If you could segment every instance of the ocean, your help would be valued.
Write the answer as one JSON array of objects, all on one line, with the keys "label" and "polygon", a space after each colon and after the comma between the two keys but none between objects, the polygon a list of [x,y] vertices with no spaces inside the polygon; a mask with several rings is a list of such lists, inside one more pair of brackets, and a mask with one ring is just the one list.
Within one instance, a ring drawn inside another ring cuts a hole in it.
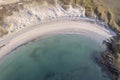
[{"label": "ocean", "polygon": [[18,48],[12,52],[8,55],[3,58],[1,62],[0,60],[0,80],[109,80],[105,72],[102,71],[100,66],[93,60],[95,60],[93,56],[97,54],[99,55],[104,49],[98,42],[88,37],[83,35],[65,34],[57,34],[59,35],[55,35],[41,38],[31,42]]}]

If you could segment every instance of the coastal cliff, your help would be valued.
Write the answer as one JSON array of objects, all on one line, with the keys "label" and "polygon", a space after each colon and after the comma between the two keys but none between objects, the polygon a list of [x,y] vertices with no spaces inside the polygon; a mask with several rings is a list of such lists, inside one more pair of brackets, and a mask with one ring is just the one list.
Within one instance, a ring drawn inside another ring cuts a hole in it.
[{"label": "coastal cliff", "polygon": [[64,2],[64,6],[70,4],[72,4],[74,6],[80,6],[84,7],[86,11],[85,15],[88,17],[97,18],[100,20],[104,21],[105,22],[109,25],[115,30],[120,32],[120,27],[119,29],[120,25],[120,17],[119,12],[120,14],[119,9],[120,8],[119,4],[116,4],[120,2],[119,0],[114,1],[108,0],[103,1],[105,0],[60,0],[63,4]]},{"label": "coastal cliff", "polygon": [[[45,1],[41,0],[22,0],[18,1],[14,0],[13,3],[3,4],[1,2],[0,7],[0,27],[2,27],[0,32],[2,35],[0,35],[1,36],[8,33],[7,31],[9,27],[4,27],[6,26],[10,26],[10,24],[9,23],[5,23],[5,18],[9,16],[12,16],[15,12],[19,12],[19,11],[24,9],[24,5],[30,4],[34,4],[32,3],[36,2],[40,5],[49,5],[56,6],[54,5],[58,4],[64,8],[65,9],[69,9],[70,6],[68,5],[72,5],[73,8],[77,8],[81,7],[85,8],[85,16],[92,18],[96,18],[105,22],[113,29],[118,32],[119,35],[120,31],[120,22],[119,7],[120,9],[118,2],[119,4],[119,0],[114,1],[108,0],[105,1],[101,0],[43,0]],[[110,4],[114,3],[113,4],[113,5]]]}]

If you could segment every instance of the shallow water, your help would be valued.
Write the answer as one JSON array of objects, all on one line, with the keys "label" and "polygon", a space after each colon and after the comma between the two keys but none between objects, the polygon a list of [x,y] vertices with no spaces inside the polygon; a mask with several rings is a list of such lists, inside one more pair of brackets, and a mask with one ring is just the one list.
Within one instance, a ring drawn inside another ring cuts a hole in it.
[{"label": "shallow water", "polygon": [[94,54],[99,54],[103,49],[97,42],[87,37],[80,35],[69,35],[65,34],[67,35],[58,35],[45,38],[43,38],[34,42],[32,42],[26,45],[19,48],[15,51],[5,57],[0,63],[0,80],[109,80],[106,76],[105,78],[105,73],[101,71],[100,67],[93,61],[92,56]]}]

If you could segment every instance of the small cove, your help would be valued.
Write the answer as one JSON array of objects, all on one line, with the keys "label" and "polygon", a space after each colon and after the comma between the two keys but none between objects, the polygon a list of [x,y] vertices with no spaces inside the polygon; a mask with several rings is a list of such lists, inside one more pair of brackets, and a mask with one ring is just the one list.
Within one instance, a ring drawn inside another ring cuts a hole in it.
[{"label": "small cove", "polygon": [[43,38],[21,47],[14,51],[10,54],[5,57],[0,64],[0,80],[109,80],[108,78],[104,77],[105,75],[105,73],[101,71],[101,68],[93,61],[92,56],[94,54],[99,54],[104,50],[102,46],[101,46],[94,40],[82,35],[74,35],[60,34],[62,35],[57,35],[44,38]]}]

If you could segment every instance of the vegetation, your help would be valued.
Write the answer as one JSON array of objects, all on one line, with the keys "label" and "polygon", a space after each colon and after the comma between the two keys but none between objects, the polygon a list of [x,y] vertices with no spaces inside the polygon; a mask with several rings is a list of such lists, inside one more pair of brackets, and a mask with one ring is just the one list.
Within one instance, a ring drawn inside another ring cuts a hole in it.
[{"label": "vegetation", "polygon": [[119,7],[120,0],[113,0],[115,1],[111,0],[21,0],[20,2],[24,3],[23,4],[19,4],[19,2],[15,3],[8,4],[4,5],[0,5],[0,7],[4,7],[1,9],[0,10],[0,26],[3,26],[3,21],[4,17],[10,16],[14,13],[12,12],[19,11],[21,9],[23,9],[23,5],[26,4],[33,3],[31,2],[36,2],[42,4],[46,1],[48,4],[55,5],[57,3],[59,3],[64,9],[68,9],[69,7],[68,5],[70,4],[74,6],[72,7],[77,7],[81,6],[85,8],[86,10],[86,16],[91,17],[95,17],[95,15],[96,15],[98,19],[105,21],[107,23],[115,30],[119,33],[120,33],[120,27],[119,29],[120,25],[120,5]]},{"label": "vegetation", "polygon": [[0,26],[0,37],[1,37],[9,32]]}]

